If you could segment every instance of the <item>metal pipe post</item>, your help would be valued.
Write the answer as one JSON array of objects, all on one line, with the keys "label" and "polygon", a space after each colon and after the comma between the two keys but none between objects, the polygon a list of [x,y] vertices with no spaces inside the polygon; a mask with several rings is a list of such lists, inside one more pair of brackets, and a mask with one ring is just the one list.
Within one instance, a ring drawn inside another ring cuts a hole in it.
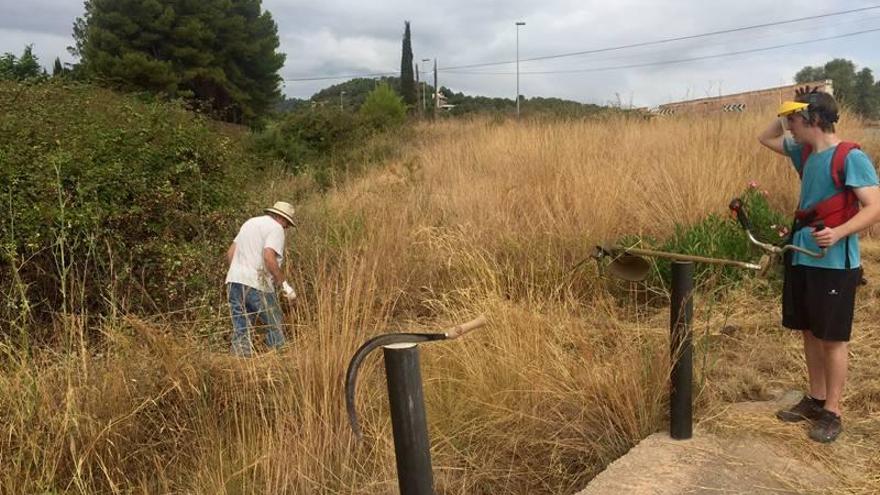
[{"label": "metal pipe post", "polygon": [[388,345],[383,348],[395,450],[399,487],[401,495],[433,495],[433,483],[429,441],[428,436],[418,349],[416,344],[406,343]]},{"label": "metal pipe post", "polygon": [[693,309],[693,282],[694,266],[692,262],[675,261],[672,265],[672,287],[670,313],[671,339],[670,343],[672,362],[670,397],[670,436],[674,439],[688,439],[692,437],[692,416],[693,350],[692,345],[691,324]]}]

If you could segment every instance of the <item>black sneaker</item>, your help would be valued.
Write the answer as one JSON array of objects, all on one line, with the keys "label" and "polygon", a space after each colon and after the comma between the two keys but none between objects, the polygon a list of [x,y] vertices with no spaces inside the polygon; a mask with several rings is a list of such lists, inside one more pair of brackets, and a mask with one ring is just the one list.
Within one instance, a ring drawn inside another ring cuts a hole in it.
[{"label": "black sneaker", "polygon": [[809,434],[810,438],[818,442],[825,443],[833,442],[843,430],[842,425],[841,417],[829,410],[822,409],[821,416],[815,423],[811,429]]},{"label": "black sneaker", "polygon": [[788,409],[781,410],[776,413],[777,418],[785,422],[798,422],[806,420],[817,421],[821,416],[824,410],[820,402],[806,394],[797,404]]}]

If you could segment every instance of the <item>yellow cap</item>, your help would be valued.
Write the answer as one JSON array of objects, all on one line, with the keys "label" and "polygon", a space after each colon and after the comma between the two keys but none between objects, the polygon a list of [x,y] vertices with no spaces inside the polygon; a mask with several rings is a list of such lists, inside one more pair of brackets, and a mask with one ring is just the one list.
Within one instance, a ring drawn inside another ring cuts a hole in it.
[{"label": "yellow cap", "polygon": [[778,117],[782,117],[787,116],[793,114],[797,112],[806,110],[809,105],[808,103],[804,103],[792,101],[784,101],[780,106],[778,112]]}]

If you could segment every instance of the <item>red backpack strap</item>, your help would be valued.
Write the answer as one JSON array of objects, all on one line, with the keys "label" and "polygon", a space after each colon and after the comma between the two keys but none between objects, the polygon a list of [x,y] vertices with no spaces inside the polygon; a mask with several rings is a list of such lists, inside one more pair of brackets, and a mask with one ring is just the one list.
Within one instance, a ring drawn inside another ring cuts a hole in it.
[{"label": "red backpack strap", "polygon": [[802,180],[806,163],[808,158],[812,152],[812,147],[807,144],[803,144],[801,152],[801,165],[798,170],[798,174]]},{"label": "red backpack strap", "polygon": [[860,145],[854,142],[840,142],[837,146],[832,157],[831,170],[831,175],[835,185],[838,190],[843,190],[846,186],[846,175],[845,166],[846,158],[850,151],[854,149],[860,149]]}]

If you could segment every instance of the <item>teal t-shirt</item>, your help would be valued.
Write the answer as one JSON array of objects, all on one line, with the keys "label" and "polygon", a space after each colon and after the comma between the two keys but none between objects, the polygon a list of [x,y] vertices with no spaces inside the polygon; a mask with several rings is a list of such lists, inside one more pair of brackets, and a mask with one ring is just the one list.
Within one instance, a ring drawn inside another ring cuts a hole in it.
[{"label": "teal t-shirt", "polygon": [[[784,140],[784,148],[797,171],[803,170],[799,205],[799,209],[808,208],[837,193],[831,174],[831,162],[836,146],[809,155],[805,164],[801,162],[802,145],[789,137]],[[846,269],[847,248],[849,252],[850,268],[860,267],[860,253],[857,233],[846,239],[842,239],[830,247],[823,258],[815,258],[795,251],[792,264],[823,268]],[[860,150],[854,149],[848,153],[845,162],[846,186],[855,188],[878,185],[878,176],[873,164],[866,154]],[[812,228],[806,227],[795,233],[793,243],[797,246],[816,251],[820,249],[812,237]]]}]

